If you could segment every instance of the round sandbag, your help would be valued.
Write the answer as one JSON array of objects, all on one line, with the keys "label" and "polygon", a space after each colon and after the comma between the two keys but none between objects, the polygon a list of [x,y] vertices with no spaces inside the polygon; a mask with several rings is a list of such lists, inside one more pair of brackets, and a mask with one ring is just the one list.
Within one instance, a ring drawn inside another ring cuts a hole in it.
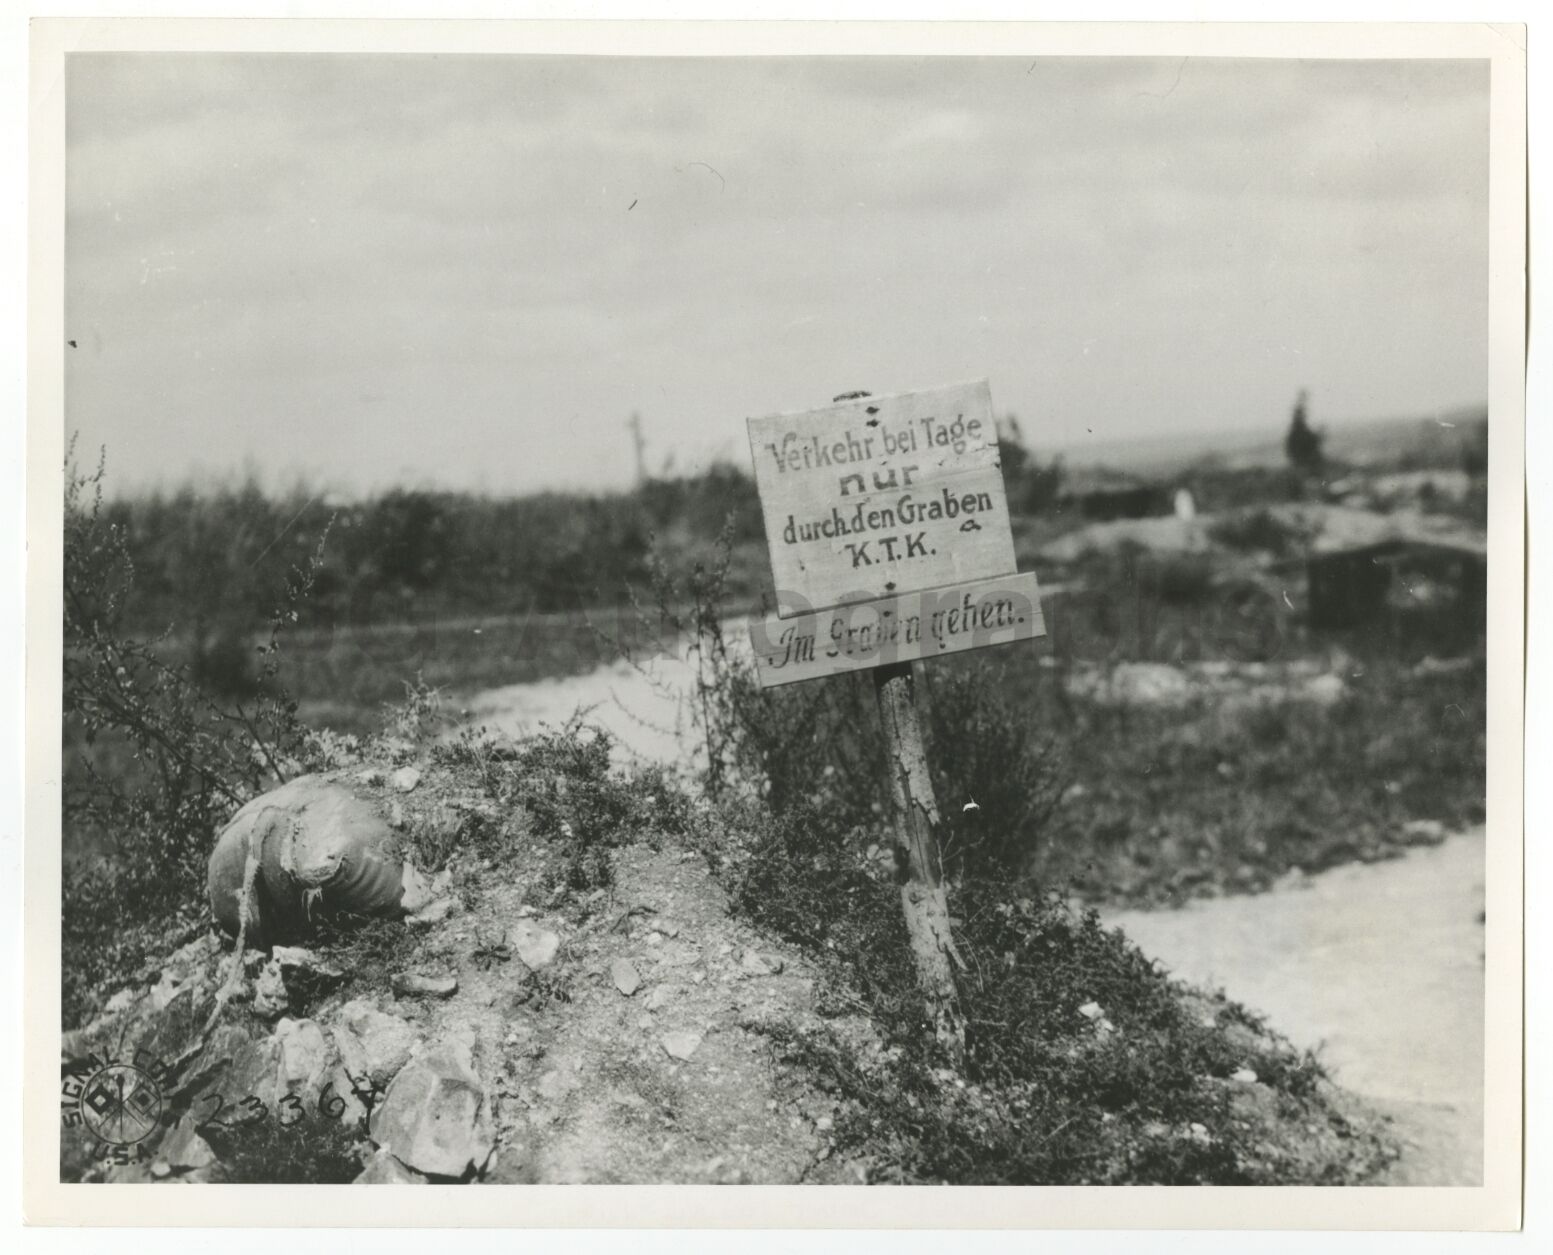
[{"label": "round sandbag", "polygon": [[244,872],[251,849],[260,861],[248,902],[248,943],[262,946],[291,943],[312,935],[316,920],[325,915],[393,916],[401,913],[403,863],[399,840],[372,799],[359,797],[346,782],[318,775],[299,777],[241,807],[220,836],[210,858],[208,888],[213,913],[219,926],[233,936],[238,932]]}]

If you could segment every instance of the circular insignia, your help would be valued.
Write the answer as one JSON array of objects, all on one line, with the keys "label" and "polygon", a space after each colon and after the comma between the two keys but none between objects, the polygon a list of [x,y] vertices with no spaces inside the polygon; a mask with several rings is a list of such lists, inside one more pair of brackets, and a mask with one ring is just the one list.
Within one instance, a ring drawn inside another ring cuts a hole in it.
[{"label": "circular insignia", "polygon": [[133,1146],[149,1136],[158,1128],[163,1108],[163,1097],[160,1086],[152,1076],[132,1064],[115,1062],[108,1064],[90,1076],[80,1091],[78,1104],[83,1123],[101,1142],[116,1146]]}]

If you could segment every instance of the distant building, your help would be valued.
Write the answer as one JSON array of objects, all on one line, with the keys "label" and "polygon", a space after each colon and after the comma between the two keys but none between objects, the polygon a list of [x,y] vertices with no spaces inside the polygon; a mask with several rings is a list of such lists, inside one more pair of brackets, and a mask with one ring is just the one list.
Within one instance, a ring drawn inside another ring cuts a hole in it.
[{"label": "distant building", "polygon": [[1094,469],[1069,470],[1065,475],[1058,497],[1059,509],[1075,511],[1087,520],[1102,521],[1155,517],[1172,513],[1174,506],[1173,493],[1163,485],[1123,472],[1098,468]]},{"label": "distant building", "polygon": [[1486,618],[1486,545],[1473,538],[1421,537],[1399,536],[1370,543],[1314,553],[1307,559],[1309,622],[1314,629],[1339,629],[1355,627],[1377,620],[1391,608],[1443,611],[1459,617],[1464,623],[1481,624]]}]

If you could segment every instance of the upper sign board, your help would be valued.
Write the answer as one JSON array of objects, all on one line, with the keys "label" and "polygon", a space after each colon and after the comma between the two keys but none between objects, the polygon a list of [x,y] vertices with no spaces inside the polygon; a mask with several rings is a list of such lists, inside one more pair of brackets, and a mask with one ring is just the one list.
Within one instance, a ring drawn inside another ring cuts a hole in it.
[{"label": "upper sign board", "polygon": [[843,605],[1011,574],[1017,569],[988,383],[979,381],[935,390],[849,400],[817,410],[748,420],[748,428],[774,574],[778,615],[786,618]]}]

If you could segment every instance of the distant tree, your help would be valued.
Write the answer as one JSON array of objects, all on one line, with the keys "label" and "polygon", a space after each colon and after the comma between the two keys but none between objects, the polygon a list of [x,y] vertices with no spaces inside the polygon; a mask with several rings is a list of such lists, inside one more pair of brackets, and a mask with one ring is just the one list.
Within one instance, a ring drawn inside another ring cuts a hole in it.
[{"label": "distant tree", "polygon": [[1056,509],[1064,479],[1064,467],[1060,454],[1043,466],[1033,461],[1027,473],[1022,499],[1025,509],[1031,513],[1043,513]]},{"label": "distant tree", "polygon": [[1286,454],[1292,466],[1297,470],[1304,472],[1318,471],[1323,464],[1322,437],[1309,426],[1307,419],[1307,391],[1301,388],[1294,409],[1291,423],[1285,442]]},{"label": "distant tree", "polygon": [[1042,513],[1054,508],[1063,477],[1063,469],[1059,456],[1043,466],[1026,445],[1018,420],[1013,414],[1008,414],[999,426],[998,437],[1000,461],[1010,499],[1015,510],[1027,513]]},{"label": "distant tree", "polygon": [[1000,460],[1005,479],[1016,484],[1022,481],[1027,466],[1031,459],[1029,452],[1024,443],[1021,429],[1015,414],[1006,415],[998,430],[998,440]]},{"label": "distant tree", "polygon": [[389,587],[400,589],[407,593],[431,588],[446,569],[455,549],[453,500],[446,494],[410,489],[394,489],[375,500],[371,517],[372,545],[376,553],[380,575]]},{"label": "distant tree", "polygon": [[1471,426],[1462,442],[1460,459],[1462,469],[1472,476],[1486,475],[1488,467],[1488,428],[1486,421]]}]

